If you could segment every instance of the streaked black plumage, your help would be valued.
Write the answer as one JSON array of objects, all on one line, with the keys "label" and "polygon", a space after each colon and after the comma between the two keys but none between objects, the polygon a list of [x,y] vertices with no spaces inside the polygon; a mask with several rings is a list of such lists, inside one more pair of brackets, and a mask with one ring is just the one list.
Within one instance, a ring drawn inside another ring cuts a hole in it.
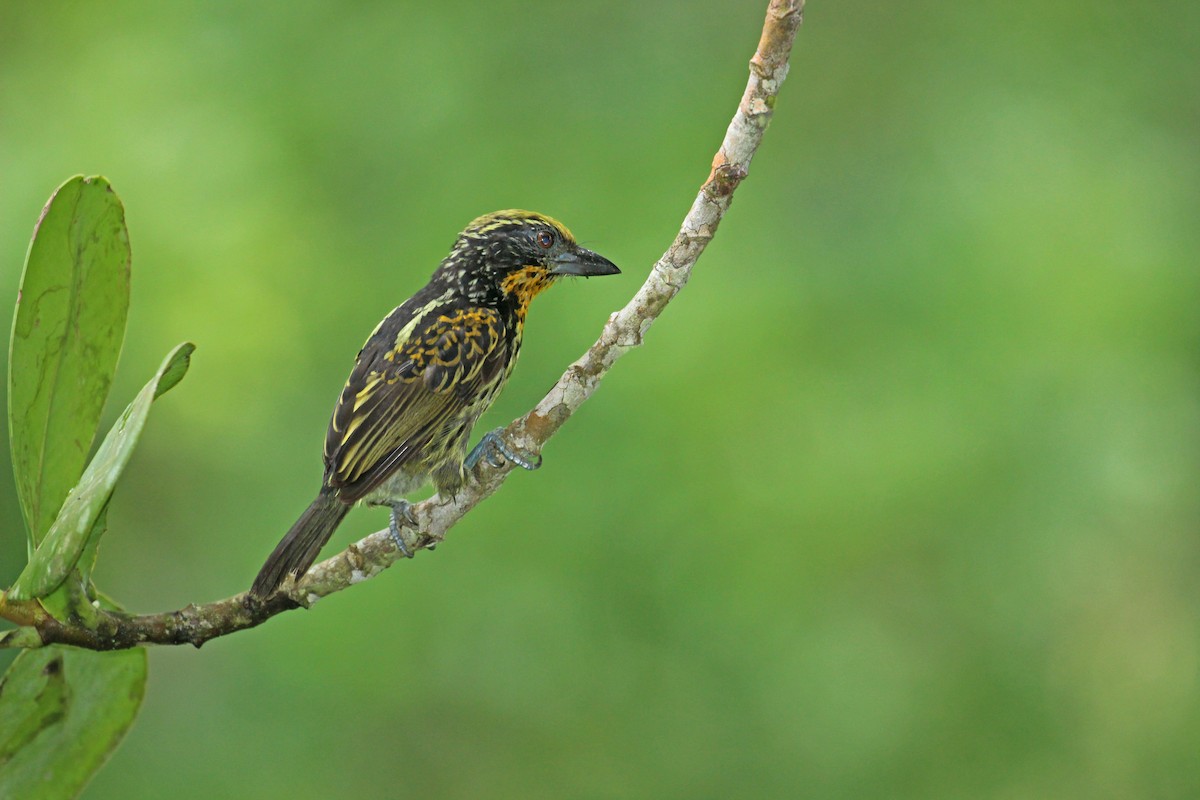
[{"label": "streaked black plumage", "polygon": [[474,424],[495,400],[511,372],[521,346],[524,321],[531,299],[563,275],[594,276],[620,272],[610,261],[578,245],[569,231],[555,219],[527,211],[510,210],[491,213],[473,221],[458,237],[450,253],[433,274],[428,284],[385,318],[367,340],[339,398],[327,432],[324,451],[325,473],[320,493],[271,553],[252,586],[251,595],[263,599],[275,591],[289,575],[302,576],[354,502],[391,506],[393,536],[407,505],[404,496],[430,481],[440,493],[452,493],[465,482],[466,443]]}]

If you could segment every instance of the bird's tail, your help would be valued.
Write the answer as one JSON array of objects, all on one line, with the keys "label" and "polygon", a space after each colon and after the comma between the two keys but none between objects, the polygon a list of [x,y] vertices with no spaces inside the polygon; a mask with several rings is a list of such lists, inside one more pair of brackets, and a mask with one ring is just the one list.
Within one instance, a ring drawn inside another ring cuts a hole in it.
[{"label": "bird's tail", "polygon": [[283,582],[289,573],[298,577],[306,572],[316,559],[319,552],[350,509],[350,505],[340,501],[330,489],[323,488],[316,498],[293,525],[274,549],[259,572],[250,590],[250,595],[260,599],[270,596]]}]

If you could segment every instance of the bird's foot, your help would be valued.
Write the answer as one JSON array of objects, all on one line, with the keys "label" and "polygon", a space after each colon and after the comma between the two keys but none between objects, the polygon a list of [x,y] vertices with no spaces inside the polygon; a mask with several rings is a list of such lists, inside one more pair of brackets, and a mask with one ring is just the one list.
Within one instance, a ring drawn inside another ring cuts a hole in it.
[{"label": "bird's foot", "polygon": [[401,528],[408,528],[416,532],[419,526],[411,504],[406,500],[401,499],[390,503],[391,513],[389,521],[389,534],[402,554],[408,558],[412,558],[413,554],[406,543]]},{"label": "bird's foot", "polygon": [[463,465],[469,470],[473,469],[481,458],[494,467],[501,467],[504,463],[503,458],[526,470],[536,470],[542,465],[542,458],[541,454],[532,453],[514,448],[505,443],[501,435],[503,428],[498,428],[485,434],[478,443],[467,456]]}]

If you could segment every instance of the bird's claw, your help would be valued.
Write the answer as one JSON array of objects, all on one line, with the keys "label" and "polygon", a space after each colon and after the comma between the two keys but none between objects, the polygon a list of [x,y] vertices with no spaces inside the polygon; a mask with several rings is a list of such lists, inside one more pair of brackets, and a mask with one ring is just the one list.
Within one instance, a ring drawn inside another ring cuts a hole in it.
[{"label": "bird's claw", "polygon": [[391,511],[389,522],[389,534],[402,554],[408,558],[412,558],[413,554],[404,540],[401,528],[418,529],[418,522],[410,504],[407,500],[399,500],[389,504]]},{"label": "bird's claw", "polygon": [[503,429],[499,428],[485,434],[468,455],[464,463],[467,469],[473,469],[481,458],[494,468],[503,467],[506,460],[526,470],[536,470],[542,465],[542,456],[537,453],[531,453],[510,447],[503,439],[501,433]]}]

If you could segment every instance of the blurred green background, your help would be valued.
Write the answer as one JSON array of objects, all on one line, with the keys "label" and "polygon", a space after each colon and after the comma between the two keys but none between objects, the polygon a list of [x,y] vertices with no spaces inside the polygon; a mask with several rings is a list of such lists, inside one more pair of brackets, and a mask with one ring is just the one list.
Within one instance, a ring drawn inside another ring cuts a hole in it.
[{"label": "blurred green background", "polygon": [[[549,447],[542,472],[516,475],[437,549],[345,593],[196,650],[155,648],[142,716],[85,797],[537,797],[1094,798],[1200,797],[1200,293],[1200,4],[1026,1],[1003,4],[813,2],[771,128],[734,205],[685,292]],[[34,221],[53,188],[73,173],[106,174],[125,202],[134,255],[132,320],[105,426],[181,339],[199,343],[191,374],[156,410],[111,512],[97,580],[132,609],[158,612],[239,592],[318,486],[323,428],[356,350],[378,320],[423,283],[467,220],[514,205],[550,212],[626,271],[622,278],[565,284],[536,303],[519,369],[485,426],[500,425],[530,407],[632,292],[677,231],[743,89],[766,2],[747,0],[476,3],[301,2],[165,4],[116,0],[107,3],[5,2],[0,15],[0,277],[11,299]],[[6,457],[2,459],[0,582],[12,581],[23,563],[23,536]],[[356,511],[333,540],[338,546],[386,524],[380,511]]]}]

